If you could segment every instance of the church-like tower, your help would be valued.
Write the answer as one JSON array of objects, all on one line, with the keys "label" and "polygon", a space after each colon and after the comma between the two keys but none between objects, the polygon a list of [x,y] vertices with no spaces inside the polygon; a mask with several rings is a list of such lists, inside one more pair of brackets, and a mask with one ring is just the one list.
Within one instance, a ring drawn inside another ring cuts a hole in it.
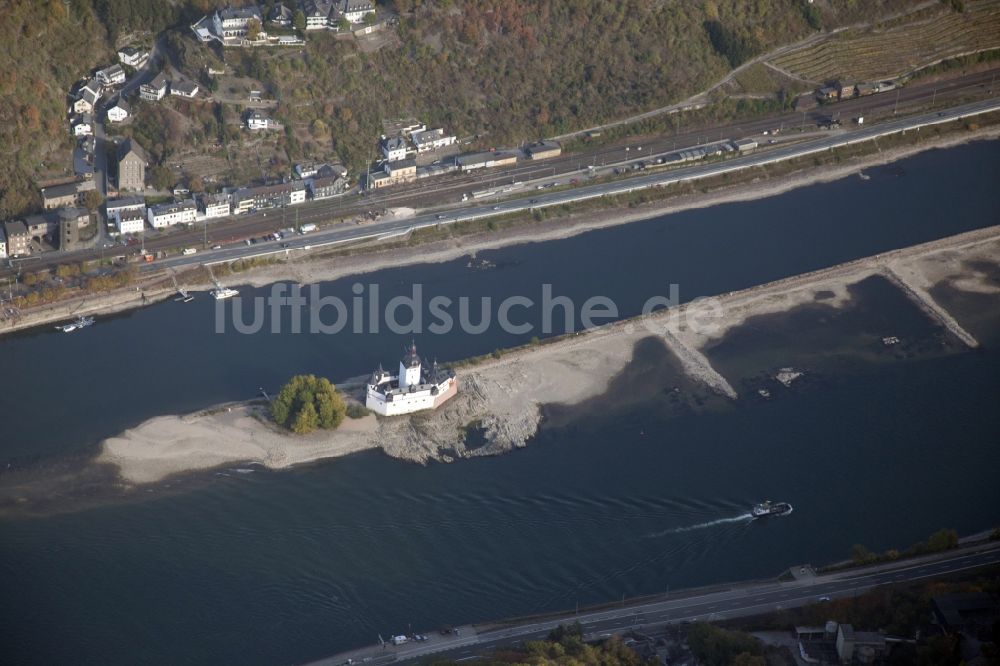
[{"label": "church-like tower", "polygon": [[398,383],[399,389],[405,389],[411,386],[415,386],[421,384],[421,361],[417,353],[415,343],[411,343],[411,347],[409,349],[400,361]]}]

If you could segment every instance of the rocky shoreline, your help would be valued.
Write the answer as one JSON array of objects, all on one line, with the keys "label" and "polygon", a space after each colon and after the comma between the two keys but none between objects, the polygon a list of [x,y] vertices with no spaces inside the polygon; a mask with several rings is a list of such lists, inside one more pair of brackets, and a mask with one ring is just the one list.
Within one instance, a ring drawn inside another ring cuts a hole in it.
[{"label": "rocky shoreline", "polygon": [[[741,397],[711,365],[702,350],[751,317],[781,312],[821,300],[829,307],[843,307],[850,299],[848,286],[889,270],[920,289],[907,294],[909,298],[927,298],[927,284],[946,283],[959,290],[1000,297],[1000,289],[979,272],[965,268],[968,262],[989,262],[1000,265],[1000,226],[994,226],[789,278],[709,299],[716,318],[711,327],[689,325],[695,315],[704,316],[705,299],[508,352],[496,358],[458,368],[460,393],[436,412],[400,417],[347,419],[338,431],[314,433],[304,437],[290,435],[270,424],[260,403],[228,404],[185,416],[159,416],[104,442],[96,462],[115,465],[123,482],[135,485],[160,481],[172,475],[237,463],[259,463],[274,470],[377,448],[394,457],[420,463],[498,454],[526,445],[539,429],[545,404],[576,405],[603,394],[632,359],[637,343],[651,337],[659,338],[693,380],[732,401]],[[466,433],[474,428],[481,431],[485,444],[476,448],[466,447]],[[344,384],[358,387],[357,379]]]}]

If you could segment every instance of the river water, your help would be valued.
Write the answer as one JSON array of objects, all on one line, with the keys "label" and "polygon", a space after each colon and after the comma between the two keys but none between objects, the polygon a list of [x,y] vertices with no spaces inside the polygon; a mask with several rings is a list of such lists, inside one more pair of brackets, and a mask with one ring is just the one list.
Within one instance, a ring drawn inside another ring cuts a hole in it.
[{"label": "river water", "polygon": [[[0,503],[1,634],[7,663],[166,663],[297,663],[403,631],[549,610],[713,582],[776,575],[788,565],[842,558],[856,542],[877,549],[907,545],[946,525],[967,533],[994,526],[999,519],[1000,357],[991,302],[950,296],[985,345],[966,352],[889,285],[873,278],[855,287],[852,305],[840,313],[817,308],[763,318],[728,335],[709,355],[744,396],[733,404],[698,393],[656,341],[645,342],[606,400],[571,409],[552,407],[544,428],[526,449],[501,457],[419,467],[371,452],[282,472],[237,466],[127,494],[108,488],[105,479],[73,476],[101,439],[157,414],[185,412],[226,400],[244,399],[303,370],[341,379],[362,374],[378,362],[393,363],[405,341],[392,333],[320,335],[215,333],[214,303],[203,297],[188,305],[170,302],[107,319],[73,336],[43,330],[0,339],[3,367]],[[1000,222],[1000,141],[926,153],[837,182],[803,188],[777,197],[692,211],[567,239],[482,253],[497,267],[475,271],[463,261],[382,271],[364,277],[365,285],[378,284],[385,301],[421,282],[426,296],[539,296],[541,283],[579,302],[598,293],[613,298],[622,317],[638,313],[646,299],[679,284],[681,300],[728,291]],[[490,329],[484,333],[416,336],[423,355],[448,361],[523,342],[531,337]],[[793,502],[793,516],[765,523],[745,520],[748,505],[767,497]],[[782,362],[809,369],[805,378],[786,390],[766,378]],[[45,487],[48,500],[18,503],[12,487]],[[886,333],[905,339],[899,350],[872,349],[870,339]],[[323,285],[324,291],[350,298],[353,279]],[[755,387],[773,388],[771,401],[756,398]]]}]

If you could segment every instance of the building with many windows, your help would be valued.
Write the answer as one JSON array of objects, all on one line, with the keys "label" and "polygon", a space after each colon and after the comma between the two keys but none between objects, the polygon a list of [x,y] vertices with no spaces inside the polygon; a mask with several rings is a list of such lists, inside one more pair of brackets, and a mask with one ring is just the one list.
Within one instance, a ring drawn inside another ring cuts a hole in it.
[{"label": "building with many windows", "polygon": [[130,138],[123,141],[118,150],[118,190],[145,190],[145,170],[148,165],[149,160],[145,150]]},{"label": "building with many windows", "polygon": [[31,238],[26,225],[23,221],[16,220],[3,223],[4,234],[6,237],[6,252],[9,257],[15,257],[26,256],[31,253],[30,244]]},{"label": "building with many windows", "polygon": [[258,7],[252,6],[234,8],[228,7],[218,9],[213,16],[213,25],[216,35],[222,38],[239,38],[247,36],[250,20],[256,20],[262,27],[262,17]]},{"label": "building with many windows", "polygon": [[126,80],[125,72],[120,64],[116,64],[98,71],[96,75],[98,82],[105,88],[110,88],[124,84]]},{"label": "building with many windows", "polygon": [[152,228],[162,228],[179,224],[195,222],[197,208],[193,199],[179,202],[169,203],[149,207],[147,211],[147,218]]},{"label": "building with many windows", "polygon": [[160,101],[167,93],[168,85],[168,81],[165,75],[161,72],[149,82],[143,83],[140,87],[140,98],[146,101]]},{"label": "building with many windows", "polygon": [[376,11],[374,6],[370,0],[339,0],[337,8],[337,17],[345,19],[351,23],[359,23],[365,20],[365,17],[370,14],[374,15]]},{"label": "building with many windows", "polygon": [[456,140],[455,136],[445,135],[444,130],[440,128],[412,133],[411,138],[418,153],[422,153],[455,144]]},{"label": "building with many windows", "polygon": [[220,193],[221,194],[203,194],[199,199],[199,203],[201,210],[201,219],[211,219],[229,216],[231,213],[231,201],[228,195]]}]

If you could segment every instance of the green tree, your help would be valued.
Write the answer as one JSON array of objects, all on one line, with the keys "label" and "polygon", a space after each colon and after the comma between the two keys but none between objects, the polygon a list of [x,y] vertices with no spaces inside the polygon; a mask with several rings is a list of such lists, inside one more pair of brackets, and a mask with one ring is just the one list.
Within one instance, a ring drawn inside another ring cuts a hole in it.
[{"label": "green tree", "polygon": [[290,379],[271,403],[271,414],[276,423],[289,428],[297,434],[304,434],[317,428],[336,429],[344,419],[347,411],[343,399],[332,384],[325,378],[318,378],[313,375],[298,375]]},{"label": "green tree", "polygon": [[299,411],[294,420],[292,426],[292,431],[298,434],[306,434],[315,430],[318,424],[318,416],[315,408],[312,402],[306,402]]},{"label": "green tree", "polygon": [[[737,658],[743,659],[762,655],[762,647],[760,641],[751,635],[741,632],[725,630],[703,622],[699,622],[692,627],[688,634],[688,641],[693,654],[697,657],[700,663],[710,666],[728,666],[732,663],[736,663]],[[756,663],[743,661],[748,665]]]},{"label": "green tree", "polygon": [[292,23],[294,28],[300,32],[304,32],[306,28],[306,18],[304,13],[301,9],[297,9],[293,15]]},{"label": "green tree", "polygon": [[957,547],[958,543],[958,536],[956,531],[952,529],[942,529],[932,534],[928,539],[926,543],[926,550],[933,552],[938,552]]},{"label": "green tree", "polygon": [[166,166],[160,165],[155,165],[150,170],[150,181],[154,188],[160,190],[164,190],[170,188],[174,181],[172,172]]}]

